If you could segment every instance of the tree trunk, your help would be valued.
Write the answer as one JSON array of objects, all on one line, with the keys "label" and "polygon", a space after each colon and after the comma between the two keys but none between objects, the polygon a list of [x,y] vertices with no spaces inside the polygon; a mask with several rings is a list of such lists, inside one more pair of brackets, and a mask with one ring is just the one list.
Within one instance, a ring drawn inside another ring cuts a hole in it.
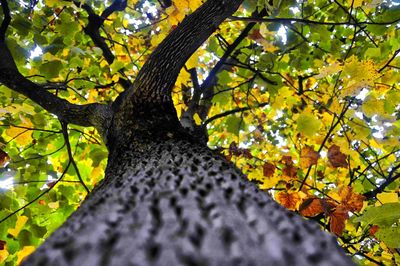
[{"label": "tree trunk", "polygon": [[68,221],[47,240],[23,265],[212,265],[350,265],[351,261],[338,247],[333,237],[321,231],[316,224],[305,220],[281,207],[249,181],[229,162],[204,146],[181,136],[178,138],[147,140],[142,139],[140,147],[134,144],[125,146],[125,149],[111,152],[105,180],[89,196]]}]

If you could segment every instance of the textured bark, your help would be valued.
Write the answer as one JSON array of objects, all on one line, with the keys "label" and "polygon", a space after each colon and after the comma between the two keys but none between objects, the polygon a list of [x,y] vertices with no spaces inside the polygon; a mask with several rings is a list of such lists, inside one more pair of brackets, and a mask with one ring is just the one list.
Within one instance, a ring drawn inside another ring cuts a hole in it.
[{"label": "textured bark", "polygon": [[251,183],[232,165],[206,147],[186,140],[171,139],[166,141],[150,141],[142,145],[143,150],[137,150],[137,146],[124,151],[119,151],[118,155],[111,154],[112,160],[108,167],[105,181],[99,186],[61,228],[52,235],[23,265],[194,265],[350,265],[351,262],[338,247],[333,237],[321,231],[316,224],[305,220],[279,206],[265,193],[260,191]]}]

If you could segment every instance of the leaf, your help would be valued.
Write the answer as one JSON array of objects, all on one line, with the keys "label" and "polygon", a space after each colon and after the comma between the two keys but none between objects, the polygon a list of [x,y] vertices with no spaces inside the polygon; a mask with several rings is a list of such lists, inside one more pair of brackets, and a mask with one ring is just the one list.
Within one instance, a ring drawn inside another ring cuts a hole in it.
[{"label": "leaf", "polygon": [[32,122],[28,119],[22,116],[20,116],[22,121],[22,123],[17,125],[21,127],[17,127],[11,126],[5,131],[8,140],[15,139],[16,143],[22,146],[29,144],[32,142],[32,131],[29,130],[24,128],[19,128],[22,127],[32,128],[33,126]]},{"label": "leaf", "polygon": [[300,164],[301,168],[307,168],[313,165],[316,165],[320,156],[319,153],[314,150],[313,147],[307,146],[307,145],[301,150],[300,159]]},{"label": "leaf", "polygon": [[340,147],[336,145],[332,145],[328,150],[327,156],[329,161],[332,166],[333,167],[337,168],[338,167],[347,167],[348,163],[347,165],[346,155],[341,152],[340,151]]},{"label": "leaf", "polygon": [[397,193],[393,192],[391,193],[387,192],[383,192],[376,195],[377,199],[383,204],[390,203],[397,203],[399,202],[399,198]]},{"label": "leaf", "polygon": [[195,113],[193,116],[193,118],[195,122],[196,125],[201,125],[202,124],[202,120],[198,114],[199,113]]},{"label": "leaf", "polygon": [[0,250],[4,250],[5,249],[6,241],[0,240]]},{"label": "leaf", "polygon": [[349,217],[347,211],[340,208],[336,208],[336,210],[331,213],[330,216],[330,231],[336,235],[339,236],[341,236],[345,227],[345,223],[346,221]]},{"label": "leaf", "polygon": [[360,212],[363,206],[363,201],[364,203],[365,198],[364,196],[353,192],[353,188],[349,186],[348,186],[340,188],[339,193],[338,193],[341,200],[341,204],[346,208],[344,209],[354,212]]},{"label": "leaf", "polygon": [[273,176],[273,175],[275,171],[275,167],[276,169],[275,165],[272,164],[268,162],[266,162],[263,166],[263,174],[265,177],[269,177]]},{"label": "leaf", "polygon": [[390,226],[396,222],[400,219],[400,203],[387,203],[380,206],[372,206],[366,209],[362,215],[354,219],[354,222],[363,222],[367,224],[383,226]]},{"label": "leaf", "polygon": [[24,226],[28,219],[28,217],[26,216],[19,216],[16,223],[15,228],[9,228],[7,232],[15,238],[16,238]]},{"label": "leaf", "polygon": [[230,116],[226,119],[227,131],[236,135],[240,134],[239,133],[239,129],[242,122],[242,119],[238,117],[234,116]]},{"label": "leaf", "polygon": [[9,256],[9,252],[8,251],[4,249],[5,250],[0,250],[0,264],[4,262],[8,257]]},{"label": "leaf", "polygon": [[19,265],[25,257],[29,256],[35,249],[35,247],[33,246],[24,246],[17,254],[18,259],[17,260],[17,264]]},{"label": "leaf", "polygon": [[302,216],[309,217],[314,217],[324,212],[324,209],[322,204],[321,199],[314,197],[310,198],[309,198],[303,201],[299,208],[299,211]]},{"label": "leaf", "polygon": [[277,201],[285,207],[290,210],[296,210],[297,208],[297,206],[300,202],[301,198],[298,192],[280,192],[275,196],[277,200]]},{"label": "leaf", "polygon": [[299,116],[296,121],[297,123],[297,130],[301,133],[308,137],[313,137],[319,130],[322,124],[314,115],[306,111],[299,115]]},{"label": "leaf", "polygon": [[385,242],[386,245],[391,248],[400,248],[400,227],[398,226],[394,227],[389,227],[379,228],[379,229],[374,235],[379,239]]},{"label": "leaf", "polygon": [[50,79],[58,77],[60,73],[64,67],[61,61],[59,60],[55,60],[53,61],[47,62],[40,65],[39,70],[41,74],[42,75],[46,76],[46,78]]}]

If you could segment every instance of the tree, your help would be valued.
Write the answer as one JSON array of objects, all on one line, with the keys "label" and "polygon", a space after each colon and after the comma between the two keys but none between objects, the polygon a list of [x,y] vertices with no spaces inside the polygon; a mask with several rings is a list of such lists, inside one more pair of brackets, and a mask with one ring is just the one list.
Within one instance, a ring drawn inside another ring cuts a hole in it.
[{"label": "tree", "polygon": [[[398,175],[398,121],[399,99],[398,56],[400,49],[398,25],[400,14],[397,3],[373,1],[319,1],[315,3],[247,1],[240,8],[240,0],[181,1],[125,1],[32,1],[27,4],[0,0],[4,17],[0,29],[0,82],[4,85],[1,100],[5,117],[2,126],[2,174],[21,184],[1,194],[0,262],[19,262],[45,238],[45,242],[25,261],[27,265],[43,265],[108,264],[113,265],[174,264],[205,265],[268,264],[351,264],[349,260],[337,246],[336,241],[313,224],[279,206],[270,196],[289,209],[318,222],[335,234],[348,253],[374,263],[397,262],[399,231]],[[101,180],[106,152],[100,147],[99,136],[109,149],[105,178]],[[26,54],[34,49],[38,56]],[[67,221],[49,236],[71,214]]]}]

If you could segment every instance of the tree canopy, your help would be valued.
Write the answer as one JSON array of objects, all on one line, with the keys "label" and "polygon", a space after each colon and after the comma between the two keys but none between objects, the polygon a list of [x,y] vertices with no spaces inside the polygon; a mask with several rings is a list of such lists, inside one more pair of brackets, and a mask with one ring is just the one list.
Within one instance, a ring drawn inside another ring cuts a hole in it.
[{"label": "tree canopy", "polygon": [[[285,207],[319,223],[322,228],[337,236],[340,244],[360,264],[395,264],[400,262],[400,205],[399,200],[400,136],[400,35],[400,3],[396,1],[373,0],[293,1],[268,1],[246,0],[189,59],[180,73],[172,92],[175,107],[182,124],[201,138],[207,139],[210,147],[223,154],[264,191]],[[11,265],[18,263],[65,221],[103,177],[108,152],[101,140],[102,133],[87,125],[95,125],[90,115],[119,100],[131,85],[149,56],[163,39],[188,15],[202,4],[202,0],[165,0],[63,1],[49,0],[11,1],[1,0],[2,22],[0,29],[0,112],[0,263]],[[76,108],[74,117],[68,117],[62,109],[67,107]]]}]

